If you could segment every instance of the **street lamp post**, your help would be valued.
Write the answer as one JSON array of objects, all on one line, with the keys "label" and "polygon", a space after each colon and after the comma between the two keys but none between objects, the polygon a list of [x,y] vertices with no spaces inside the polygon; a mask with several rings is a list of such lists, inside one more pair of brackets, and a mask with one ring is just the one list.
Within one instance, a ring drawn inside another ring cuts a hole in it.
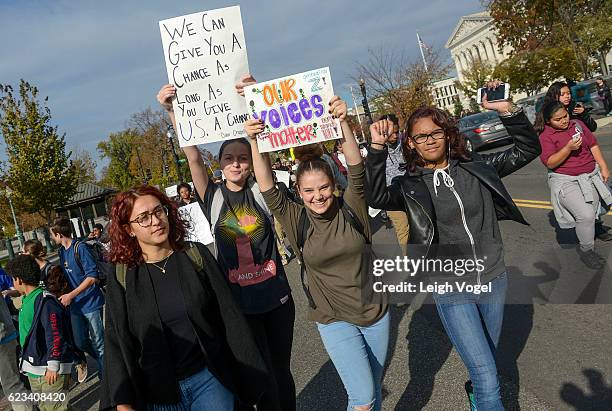
[{"label": "street lamp post", "polygon": [[361,78],[359,83],[361,92],[363,97],[362,101],[362,105],[364,109],[364,112],[368,120],[369,124],[373,124],[373,121],[370,109],[368,104],[366,92],[365,82],[363,78]]},{"label": "street lamp post", "polygon": [[174,160],[177,173],[177,176],[180,183],[182,179],[180,168],[179,158],[175,149],[174,142],[174,128],[172,124],[171,123],[167,123],[167,133],[168,141],[170,145]]},{"label": "street lamp post", "polygon": [[5,190],[9,203],[16,231],[16,234],[18,238],[20,246],[20,249],[23,249],[24,243],[25,242],[24,237],[17,220],[12,201],[12,199],[11,199],[13,191],[7,186]]}]

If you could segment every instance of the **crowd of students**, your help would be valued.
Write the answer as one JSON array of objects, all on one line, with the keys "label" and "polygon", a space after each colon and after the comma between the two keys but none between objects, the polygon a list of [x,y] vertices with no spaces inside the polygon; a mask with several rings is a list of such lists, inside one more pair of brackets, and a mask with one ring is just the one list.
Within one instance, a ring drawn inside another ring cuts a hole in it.
[{"label": "crowd of students", "polygon": [[[371,144],[362,153],[348,123],[346,103],[336,96],[329,103],[328,112],[340,121],[343,135],[330,154],[321,144],[295,148],[295,164],[272,161],[268,153],[259,153],[256,138],[266,125],[254,118],[243,125],[249,138],[224,141],[217,155],[224,178],[211,177],[197,147],[184,147],[194,185],[178,185],[179,201],[172,201],[158,189],[144,184],[121,193],[114,199],[102,252],[111,268],[102,273],[94,247],[73,239],[70,220],[58,218],[50,228],[54,242],[59,246],[60,266],[54,266],[46,260],[43,246],[36,240],[29,240],[21,253],[5,267],[13,281],[0,277],[4,298],[0,303],[0,380],[6,393],[66,393],[74,366],[80,382],[88,375],[84,352],[97,361],[101,380],[101,409],[202,410],[296,410],[296,391],[291,369],[295,307],[285,269],[290,252],[300,263],[302,289],[308,300],[308,319],[316,324],[320,337],[346,389],[348,410],[381,410],[383,377],[390,335],[389,309],[384,300],[364,303],[361,289],[369,261],[364,250],[373,242],[367,206],[388,211],[404,256],[418,258],[414,251],[427,248],[427,257],[434,257],[441,246],[456,245],[461,251],[455,258],[471,259],[488,252],[485,265],[472,271],[475,283],[490,285],[491,292],[479,294],[456,292],[432,295],[444,328],[471,377],[466,386],[471,410],[503,410],[495,356],[500,337],[508,280],[498,219],[527,223],[501,180],[539,157],[547,169],[555,217],[562,228],[575,227],[580,242],[577,252],[588,267],[601,268],[605,262],[594,250],[597,217],[612,204],[608,181],[609,170],[593,132],[597,125],[583,108],[572,104],[567,84],[553,83],[534,128],[520,109],[507,101],[482,103],[485,109],[497,111],[514,143],[510,148],[491,154],[469,153],[454,119],[435,107],[421,107],[410,114],[401,133],[397,117],[385,115],[370,126]],[[211,224],[215,249],[184,240],[187,227],[177,209],[196,201]],[[174,123],[175,86],[165,85],[156,97]],[[67,398],[41,396],[40,409],[66,409]],[[274,171],[287,169],[295,176],[290,188],[276,181]],[[17,294],[24,297],[15,328],[16,308],[7,306]],[[256,81],[247,74],[236,87],[239,93]],[[14,409],[33,409],[30,401],[15,401]],[[15,361],[15,347],[21,346],[19,367]],[[92,238],[99,238],[103,229],[100,225]],[[20,372],[27,375],[26,385],[19,377]],[[105,294],[100,286],[106,277]]]}]

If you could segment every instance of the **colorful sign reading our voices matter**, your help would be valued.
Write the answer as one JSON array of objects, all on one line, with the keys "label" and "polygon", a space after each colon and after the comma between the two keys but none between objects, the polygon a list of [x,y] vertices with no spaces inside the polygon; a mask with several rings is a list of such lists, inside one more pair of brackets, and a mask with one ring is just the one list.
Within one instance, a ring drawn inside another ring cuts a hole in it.
[{"label": "colorful sign reading our voices matter", "polygon": [[242,125],[249,116],[244,99],[235,92],[235,85],[241,76],[249,72],[243,27],[239,6],[202,12],[164,20],[159,22],[169,82],[176,86],[177,96],[173,103],[177,126],[177,136],[181,146],[187,146],[242,137],[246,136]]},{"label": "colorful sign reading our voices matter", "polygon": [[253,85],[245,88],[245,96],[251,116],[263,120],[265,125],[265,131],[258,136],[258,145],[260,152],[266,152],[282,150],[301,145],[316,143],[343,137],[339,120],[333,118],[329,111],[329,102],[334,95],[329,67],[319,69]]}]

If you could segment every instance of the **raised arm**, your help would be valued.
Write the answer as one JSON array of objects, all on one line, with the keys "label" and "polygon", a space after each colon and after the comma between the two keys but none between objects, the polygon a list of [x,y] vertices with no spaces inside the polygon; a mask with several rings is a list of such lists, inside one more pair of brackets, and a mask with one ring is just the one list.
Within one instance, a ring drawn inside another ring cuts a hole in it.
[{"label": "raised arm", "polygon": [[368,152],[368,160],[366,163],[366,198],[369,206],[374,208],[392,211],[405,211],[402,193],[399,182],[394,181],[390,186],[386,186],[386,161],[388,154],[386,143],[390,134],[393,129],[393,123],[389,120],[381,120],[370,125],[371,143]]},{"label": "raised arm", "polygon": [[274,187],[274,178],[270,158],[268,153],[260,153],[257,144],[257,135],[263,132],[265,126],[261,119],[250,119],[245,122],[244,128],[249,138],[252,154],[254,172],[261,192],[267,191]]},{"label": "raised arm", "polygon": [[330,100],[329,107],[329,113],[340,120],[343,137],[341,140],[342,149],[346,159],[347,165],[357,165],[363,162],[360,151],[352,130],[349,125],[346,117],[347,113],[347,104],[339,96],[335,96]]},{"label": "raised arm", "polygon": [[511,103],[507,101],[489,103],[485,93],[482,104],[484,108],[497,111],[503,124],[514,141],[514,145],[510,148],[504,151],[497,153],[479,155],[483,160],[494,167],[501,178],[513,173],[526,165],[541,154],[541,149],[538,137],[532,125],[523,112],[513,112]]},{"label": "raised arm", "polygon": [[[196,145],[182,148],[187,158],[194,186],[197,192],[200,197],[204,196],[209,182],[209,178],[206,166]],[[176,90],[175,86],[171,84],[167,84],[161,88],[157,96],[158,101],[166,111],[173,125],[175,130],[178,130],[172,105],[172,101],[176,96]]]}]

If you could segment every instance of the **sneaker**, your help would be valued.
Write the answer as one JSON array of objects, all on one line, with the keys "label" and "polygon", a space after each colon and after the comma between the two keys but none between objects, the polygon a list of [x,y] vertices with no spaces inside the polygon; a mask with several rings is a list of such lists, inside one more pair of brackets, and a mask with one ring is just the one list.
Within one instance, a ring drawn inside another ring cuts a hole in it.
[{"label": "sneaker", "polygon": [[599,269],[604,268],[605,260],[593,250],[583,251],[578,249],[578,252],[580,259],[588,268],[595,269]]},{"label": "sneaker", "polygon": [[465,388],[468,398],[469,405],[470,409],[470,411],[477,411],[474,393],[473,392],[472,382],[469,379],[465,384]]},{"label": "sneaker", "polygon": [[88,373],[87,363],[80,363],[75,366],[77,373],[77,379],[79,383],[82,383],[87,379]]}]

